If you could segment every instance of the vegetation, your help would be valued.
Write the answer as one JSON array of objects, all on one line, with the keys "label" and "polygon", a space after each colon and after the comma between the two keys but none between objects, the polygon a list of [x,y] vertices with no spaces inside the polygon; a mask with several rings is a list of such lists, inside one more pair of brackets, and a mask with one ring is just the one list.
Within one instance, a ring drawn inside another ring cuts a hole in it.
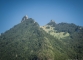
[{"label": "vegetation", "polygon": [[70,34],[66,32],[59,32],[56,30],[54,29],[56,28],[51,25],[46,25],[40,28],[44,28],[42,29],[51,35],[57,38],[58,39],[65,38],[63,37],[68,37]]},{"label": "vegetation", "polygon": [[[70,59],[78,59],[78,60],[83,60],[83,51],[82,50],[83,50],[83,44],[82,43],[83,43],[83,27],[82,26],[78,26],[72,23],[70,24],[69,23],[60,23],[53,26],[53,27],[56,27],[53,29],[58,32],[57,33],[65,32],[63,34],[65,36],[68,32],[69,36],[67,36],[58,40],[61,40],[63,43],[65,43],[68,49],[72,49],[70,51],[72,51],[72,53],[67,55],[70,56]],[[73,56],[72,56],[72,53],[73,53]],[[49,25],[49,23],[47,25]],[[55,32],[56,35],[56,32]],[[59,35],[60,36],[61,34]],[[50,22],[51,23],[51,22]],[[51,24],[50,24],[51,25]]]},{"label": "vegetation", "polygon": [[[48,23],[47,25],[40,28],[39,24],[37,22],[33,22],[35,21],[31,18],[30,18],[28,19],[27,19],[23,21],[19,24],[15,25],[14,27],[7,31],[2,34],[1,33],[0,40],[0,60],[61,60],[76,59],[82,60],[83,58],[83,43],[82,45],[83,41],[83,28],[79,26],[77,26],[74,24],[63,23],[57,24],[54,22]],[[59,40],[58,36],[61,36]],[[49,32],[50,30],[50,34]],[[68,34],[70,35],[67,35]]]}]

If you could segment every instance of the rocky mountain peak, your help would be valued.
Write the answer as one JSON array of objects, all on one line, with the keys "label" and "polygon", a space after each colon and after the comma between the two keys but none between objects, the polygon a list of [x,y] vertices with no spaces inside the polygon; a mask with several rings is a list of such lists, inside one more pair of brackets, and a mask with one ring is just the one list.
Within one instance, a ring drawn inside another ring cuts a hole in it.
[{"label": "rocky mountain peak", "polygon": [[26,15],[23,17],[21,22],[26,21],[24,20],[28,19],[28,16]]},{"label": "rocky mountain peak", "polygon": [[56,24],[54,20],[51,20],[47,25],[55,26]]}]

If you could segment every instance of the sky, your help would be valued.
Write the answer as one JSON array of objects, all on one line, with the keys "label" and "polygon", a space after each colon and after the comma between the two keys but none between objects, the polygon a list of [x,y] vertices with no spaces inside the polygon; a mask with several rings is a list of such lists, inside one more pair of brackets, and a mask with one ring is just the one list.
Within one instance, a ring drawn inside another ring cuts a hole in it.
[{"label": "sky", "polygon": [[38,22],[40,26],[46,25],[49,21],[50,23],[50,20],[54,20],[57,24],[63,22],[69,23],[73,23],[80,26],[83,26],[83,0],[0,0],[0,33],[3,33],[11,28],[15,25],[19,24],[21,21],[23,16],[28,15],[29,18],[33,18],[36,22]]}]

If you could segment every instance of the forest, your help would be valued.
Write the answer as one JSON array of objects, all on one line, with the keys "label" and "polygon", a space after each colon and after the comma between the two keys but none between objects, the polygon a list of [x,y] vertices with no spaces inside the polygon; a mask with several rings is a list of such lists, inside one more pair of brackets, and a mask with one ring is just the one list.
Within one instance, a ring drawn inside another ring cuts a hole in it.
[{"label": "forest", "polygon": [[[61,23],[57,24],[53,21],[51,21],[47,24],[45,24],[49,26],[48,27],[44,29],[40,27],[40,25],[31,18],[30,18],[28,19],[27,19],[11,28],[5,32],[1,34],[0,39],[0,60],[77,60],[75,59],[79,60],[83,60],[83,28],[82,26],[78,26],[72,23]],[[46,30],[50,29],[50,27],[54,29],[53,30],[51,29],[53,31],[55,31],[55,33],[51,32],[54,34],[58,35],[57,34],[57,33],[59,34],[63,32],[63,36],[68,33],[69,35],[65,37],[61,37],[59,40],[56,36],[54,36],[51,34],[46,32]]]}]

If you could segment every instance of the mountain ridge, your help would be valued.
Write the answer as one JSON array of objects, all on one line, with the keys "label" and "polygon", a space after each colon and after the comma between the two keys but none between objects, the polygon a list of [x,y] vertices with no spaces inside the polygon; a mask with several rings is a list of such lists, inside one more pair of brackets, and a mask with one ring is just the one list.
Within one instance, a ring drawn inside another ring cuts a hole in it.
[{"label": "mountain ridge", "polygon": [[[34,19],[30,18],[22,20],[22,22],[14,26],[14,27],[2,34],[1,33],[0,40],[0,60],[60,60],[75,59],[81,60],[83,59],[82,55],[83,56],[82,52],[83,53],[82,49],[83,51],[82,45],[83,47],[82,41],[83,43],[83,28],[82,28],[79,30],[80,27],[73,24],[67,24],[63,23],[57,24],[53,21],[50,22],[52,22],[50,25],[50,23],[45,26],[45,28],[40,27],[38,23],[33,20]],[[49,31],[52,31],[49,33],[44,30],[48,30],[49,28]],[[24,18],[26,18],[25,16]]]}]

